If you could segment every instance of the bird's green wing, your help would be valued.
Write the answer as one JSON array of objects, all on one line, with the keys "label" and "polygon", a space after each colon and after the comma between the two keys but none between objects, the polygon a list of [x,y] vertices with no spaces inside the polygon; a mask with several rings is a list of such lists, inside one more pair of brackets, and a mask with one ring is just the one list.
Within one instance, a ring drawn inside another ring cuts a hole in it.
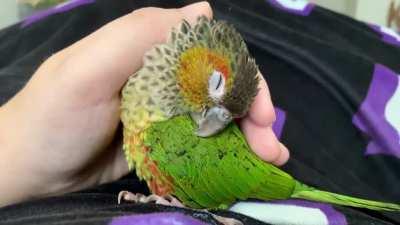
[{"label": "bird's green wing", "polygon": [[153,124],[146,132],[144,138],[145,145],[151,147],[150,158],[156,162],[160,171],[173,178],[175,195],[188,206],[199,208],[215,208],[229,205],[238,199],[259,198],[266,200],[271,199],[285,199],[290,196],[295,186],[295,180],[283,171],[258,159],[251,151],[241,132],[235,124],[231,124],[221,133],[212,137],[206,138],[197,137],[194,133],[196,126],[189,116],[179,116],[166,121]]},{"label": "bird's green wing", "polygon": [[207,138],[198,137],[194,133],[196,126],[189,116],[179,116],[163,122],[155,123],[145,133],[145,145],[151,147],[150,158],[156,162],[160,171],[173,179],[174,193],[185,205],[197,208],[216,208],[230,205],[236,200],[242,200],[250,198],[264,200],[273,200],[293,198],[297,198],[348,206],[377,210],[400,211],[400,205],[357,198],[324,191],[308,186],[294,179],[288,174],[274,166],[261,160],[249,150],[249,146],[238,127],[233,123],[220,134]]}]

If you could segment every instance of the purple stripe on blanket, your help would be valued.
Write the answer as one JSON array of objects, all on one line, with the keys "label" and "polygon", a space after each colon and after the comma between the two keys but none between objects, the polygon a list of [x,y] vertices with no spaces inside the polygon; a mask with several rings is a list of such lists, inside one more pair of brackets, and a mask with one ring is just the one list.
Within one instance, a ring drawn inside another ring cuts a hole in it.
[{"label": "purple stripe on blanket", "polygon": [[377,25],[371,24],[370,23],[370,27],[374,30],[382,35],[382,40],[387,43],[390,44],[400,47],[400,35],[398,34],[394,31],[389,28]]},{"label": "purple stripe on blanket", "polygon": [[151,213],[147,214],[139,214],[135,215],[125,216],[118,217],[113,219],[109,225],[205,225],[205,223],[191,217],[184,215],[180,213]]},{"label": "purple stripe on blanket", "polygon": [[400,158],[400,121],[399,117],[400,109],[400,98],[399,75],[398,75],[388,68],[380,64],[376,64],[368,92],[358,111],[353,118],[353,124],[370,138],[365,154],[368,155],[378,154],[391,155]]},{"label": "purple stripe on blanket", "polygon": [[95,2],[95,0],[71,0],[67,2],[45,10],[39,11],[32,15],[24,19],[21,25],[22,28],[26,27],[47,17],[54,14],[61,13],[65,12],[77,7]]},{"label": "purple stripe on blanket", "polygon": [[283,110],[277,107],[275,107],[276,120],[273,125],[272,128],[277,138],[280,139],[282,135],[283,130],[286,120],[286,112]]}]

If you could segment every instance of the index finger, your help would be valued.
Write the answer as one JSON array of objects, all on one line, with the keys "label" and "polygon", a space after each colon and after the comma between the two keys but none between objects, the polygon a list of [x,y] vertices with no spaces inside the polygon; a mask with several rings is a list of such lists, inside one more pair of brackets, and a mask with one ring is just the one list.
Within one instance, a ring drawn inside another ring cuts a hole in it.
[{"label": "index finger", "polygon": [[265,80],[260,72],[258,72],[258,77],[260,77],[259,87],[259,91],[257,95],[254,100],[254,101],[249,110],[248,114],[248,118],[255,124],[259,126],[267,127],[272,125],[276,118],[269,90],[267,84]]},{"label": "index finger", "polygon": [[[156,44],[165,42],[166,38],[172,27],[177,26],[184,19],[193,24],[199,15],[204,15],[208,17],[212,17],[212,12],[208,2],[201,2],[178,9],[144,8],[133,12],[111,22],[92,34],[79,41],[63,51],[57,56],[63,60],[62,69],[67,70],[67,74],[74,75],[68,78],[71,82],[79,81],[79,84],[73,84],[81,87],[87,85],[92,91],[97,88],[103,92],[103,95],[107,93],[117,94],[130,75],[139,69],[142,65],[142,58],[146,51]],[[94,81],[97,85],[92,85]]]}]

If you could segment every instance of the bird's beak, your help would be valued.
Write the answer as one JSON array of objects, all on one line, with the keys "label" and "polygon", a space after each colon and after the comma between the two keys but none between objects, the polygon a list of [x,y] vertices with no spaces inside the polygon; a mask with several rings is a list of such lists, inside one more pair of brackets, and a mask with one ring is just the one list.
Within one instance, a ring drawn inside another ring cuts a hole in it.
[{"label": "bird's beak", "polygon": [[232,116],[231,114],[225,107],[221,106],[214,106],[214,107],[207,109],[209,110],[204,110],[202,114],[200,119],[198,121],[198,129],[196,133],[197,136],[204,137],[208,137],[213,135],[216,134],[224,129],[232,120]]}]

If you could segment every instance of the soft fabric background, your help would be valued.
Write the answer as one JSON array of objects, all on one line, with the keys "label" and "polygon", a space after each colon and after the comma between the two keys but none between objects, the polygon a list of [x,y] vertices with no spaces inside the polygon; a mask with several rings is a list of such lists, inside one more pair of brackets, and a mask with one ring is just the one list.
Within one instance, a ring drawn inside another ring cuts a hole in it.
[{"label": "soft fabric background", "polygon": [[[211,2],[216,18],[226,20],[234,24],[246,41],[269,85],[278,116],[275,130],[282,140],[291,150],[292,157],[284,169],[301,181],[328,191],[377,200],[400,203],[400,174],[400,161],[396,139],[396,123],[387,112],[396,100],[400,68],[400,57],[399,38],[378,26],[359,22],[314,5],[305,3],[296,8],[283,4],[284,0],[257,0],[239,1],[220,0]],[[144,1],[80,0],[71,5],[54,8],[28,18],[20,23],[0,31],[0,105],[12,97],[26,82],[38,66],[52,54],[90,33],[109,21],[133,10],[144,6],[177,7],[194,1],[166,1],[148,0]],[[171,212],[177,209],[159,206],[116,204],[117,192],[126,189],[137,192],[146,192],[144,187],[132,174],[116,182],[78,193],[20,204],[0,209],[0,223],[15,224],[102,224],[113,223],[118,216],[152,212]],[[399,213],[377,212],[305,202],[285,201],[261,205],[264,210],[259,213],[267,222],[281,224],[290,219],[301,223],[303,218],[318,214],[323,219],[318,224],[399,224],[400,218]],[[189,210],[177,210],[200,219],[204,216]],[[276,211],[277,219],[263,212],[271,207]],[[258,224],[246,216],[243,220],[248,224]],[[213,223],[212,218],[206,214],[203,221]],[[141,221],[144,217],[131,217],[132,221]],[[239,216],[234,213],[223,211],[224,215]],[[156,217],[172,218],[168,213]],[[292,206],[289,210],[285,205]]]}]

